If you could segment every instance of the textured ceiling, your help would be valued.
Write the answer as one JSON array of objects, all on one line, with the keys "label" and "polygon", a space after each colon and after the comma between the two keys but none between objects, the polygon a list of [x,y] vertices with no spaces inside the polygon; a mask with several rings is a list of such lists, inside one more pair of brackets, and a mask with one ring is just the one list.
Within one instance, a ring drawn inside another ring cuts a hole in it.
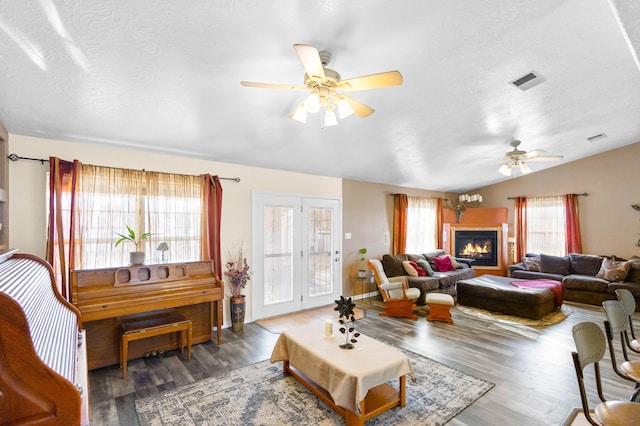
[{"label": "textured ceiling", "polygon": [[[1,0],[0,9],[0,120],[11,134],[123,146],[234,163],[436,190],[461,192],[509,179],[496,172],[511,140],[520,139],[524,150],[544,149],[548,155],[564,155],[562,162],[530,162],[533,172],[640,141],[640,5],[634,0],[425,1],[335,0],[316,1],[106,0]],[[241,87],[240,80],[300,85],[305,72],[291,45],[305,43],[333,53],[330,66],[346,78],[399,69],[405,79],[402,86],[349,93],[351,97],[377,110],[369,118],[350,117],[334,127],[320,128],[318,116],[310,116],[307,125],[288,119],[288,114],[305,98],[304,92]],[[541,75],[543,83],[524,92],[508,83],[532,70]],[[608,137],[592,143],[586,138],[604,132]]]}]

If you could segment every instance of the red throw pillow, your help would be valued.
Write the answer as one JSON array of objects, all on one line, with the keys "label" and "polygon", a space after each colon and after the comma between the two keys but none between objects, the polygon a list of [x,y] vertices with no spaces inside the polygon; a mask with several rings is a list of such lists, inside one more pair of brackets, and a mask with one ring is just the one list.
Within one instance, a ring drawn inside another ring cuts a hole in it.
[{"label": "red throw pillow", "polygon": [[442,272],[451,271],[455,271],[455,268],[452,263],[450,258],[447,256],[444,256],[440,257],[435,257],[434,260],[436,266],[438,271]]},{"label": "red throw pillow", "polygon": [[414,261],[410,261],[410,264],[415,268],[418,273],[418,276],[427,276],[427,272],[419,265]]}]

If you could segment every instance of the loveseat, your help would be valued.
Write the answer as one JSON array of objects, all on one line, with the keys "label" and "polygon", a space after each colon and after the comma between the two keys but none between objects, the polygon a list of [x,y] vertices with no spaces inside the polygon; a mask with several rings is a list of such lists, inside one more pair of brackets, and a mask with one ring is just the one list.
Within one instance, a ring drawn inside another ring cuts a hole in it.
[{"label": "loveseat", "polygon": [[542,254],[527,253],[521,262],[508,267],[510,276],[514,278],[531,279],[550,279],[562,282],[564,290],[564,300],[596,305],[601,305],[603,301],[617,299],[615,290],[623,288],[629,290],[634,296],[636,300],[636,310],[640,309],[640,258],[635,256],[628,260],[618,258],[614,256],[604,256],[572,253],[567,256],[554,256]]},{"label": "loveseat", "polygon": [[[475,277],[475,272],[470,266],[468,259],[456,258],[446,254],[442,249],[422,254],[401,254],[397,255],[385,254],[382,259],[384,271],[388,278],[406,276],[410,288],[416,288],[420,290],[420,295],[416,302],[417,306],[426,304],[426,294],[431,292],[448,294],[456,297],[456,283],[461,280]],[[412,262],[426,266],[426,275],[417,274],[406,264]],[[452,268],[446,267],[447,261],[443,258],[448,258],[454,270],[444,270]],[[437,264],[441,265],[439,269]]]}]

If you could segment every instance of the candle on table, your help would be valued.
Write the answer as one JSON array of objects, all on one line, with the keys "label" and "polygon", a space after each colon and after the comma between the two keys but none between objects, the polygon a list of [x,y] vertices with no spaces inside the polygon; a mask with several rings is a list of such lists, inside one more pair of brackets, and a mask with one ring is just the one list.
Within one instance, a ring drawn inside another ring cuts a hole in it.
[{"label": "candle on table", "polygon": [[331,319],[327,319],[326,318],[325,323],[324,337],[332,337],[332,325],[333,323]]}]

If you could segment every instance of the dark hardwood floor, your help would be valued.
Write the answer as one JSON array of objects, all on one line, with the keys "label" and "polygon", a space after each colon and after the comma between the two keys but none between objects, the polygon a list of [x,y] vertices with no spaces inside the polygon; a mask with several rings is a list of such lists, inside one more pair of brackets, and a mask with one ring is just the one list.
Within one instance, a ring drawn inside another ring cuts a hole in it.
[{"label": "dark hardwood floor", "polygon": [[[413,351],[470,374],[495,383],[495,387],[448,423],[452,425],[559,425],[573,407],[580,407],[580,401],[574,369],[570,353],[574,348],[571,332],[572,325],[584,321],[593,321],[601,325],[605,315],[601,307],[567,303],[575,312],[561,323],[541,328],[504,326],[498,323],[468,316],[454,309],[452,313],[455,323],[427,322],[423,316],[417,321],[377,316],[378,311],[365,299],[358,304],[366,309],[365,318],[358,321],[358,330],[370,336]],[[245,324],[244,331],[235,333],[228,329],[223,329],[223,344],[219,348],[211,342],[194,346],[190,363],[179,351],[166,352],[155,357],[129,361],[127,379],[123,380],[118,365],[90,371],[90,400],[92,425],[138,425],[133,402],[137,399],[152,395],[269,358],[274,344],[278,336],[254,323]],[[628,399],[634,385],[614,375],[608,353],[602,365],[605,396],[612,399]],[[591,367],[587,371],[587,384],[593,384]],[[594,388],[589,402],[594,405],[598,400]]]}]

